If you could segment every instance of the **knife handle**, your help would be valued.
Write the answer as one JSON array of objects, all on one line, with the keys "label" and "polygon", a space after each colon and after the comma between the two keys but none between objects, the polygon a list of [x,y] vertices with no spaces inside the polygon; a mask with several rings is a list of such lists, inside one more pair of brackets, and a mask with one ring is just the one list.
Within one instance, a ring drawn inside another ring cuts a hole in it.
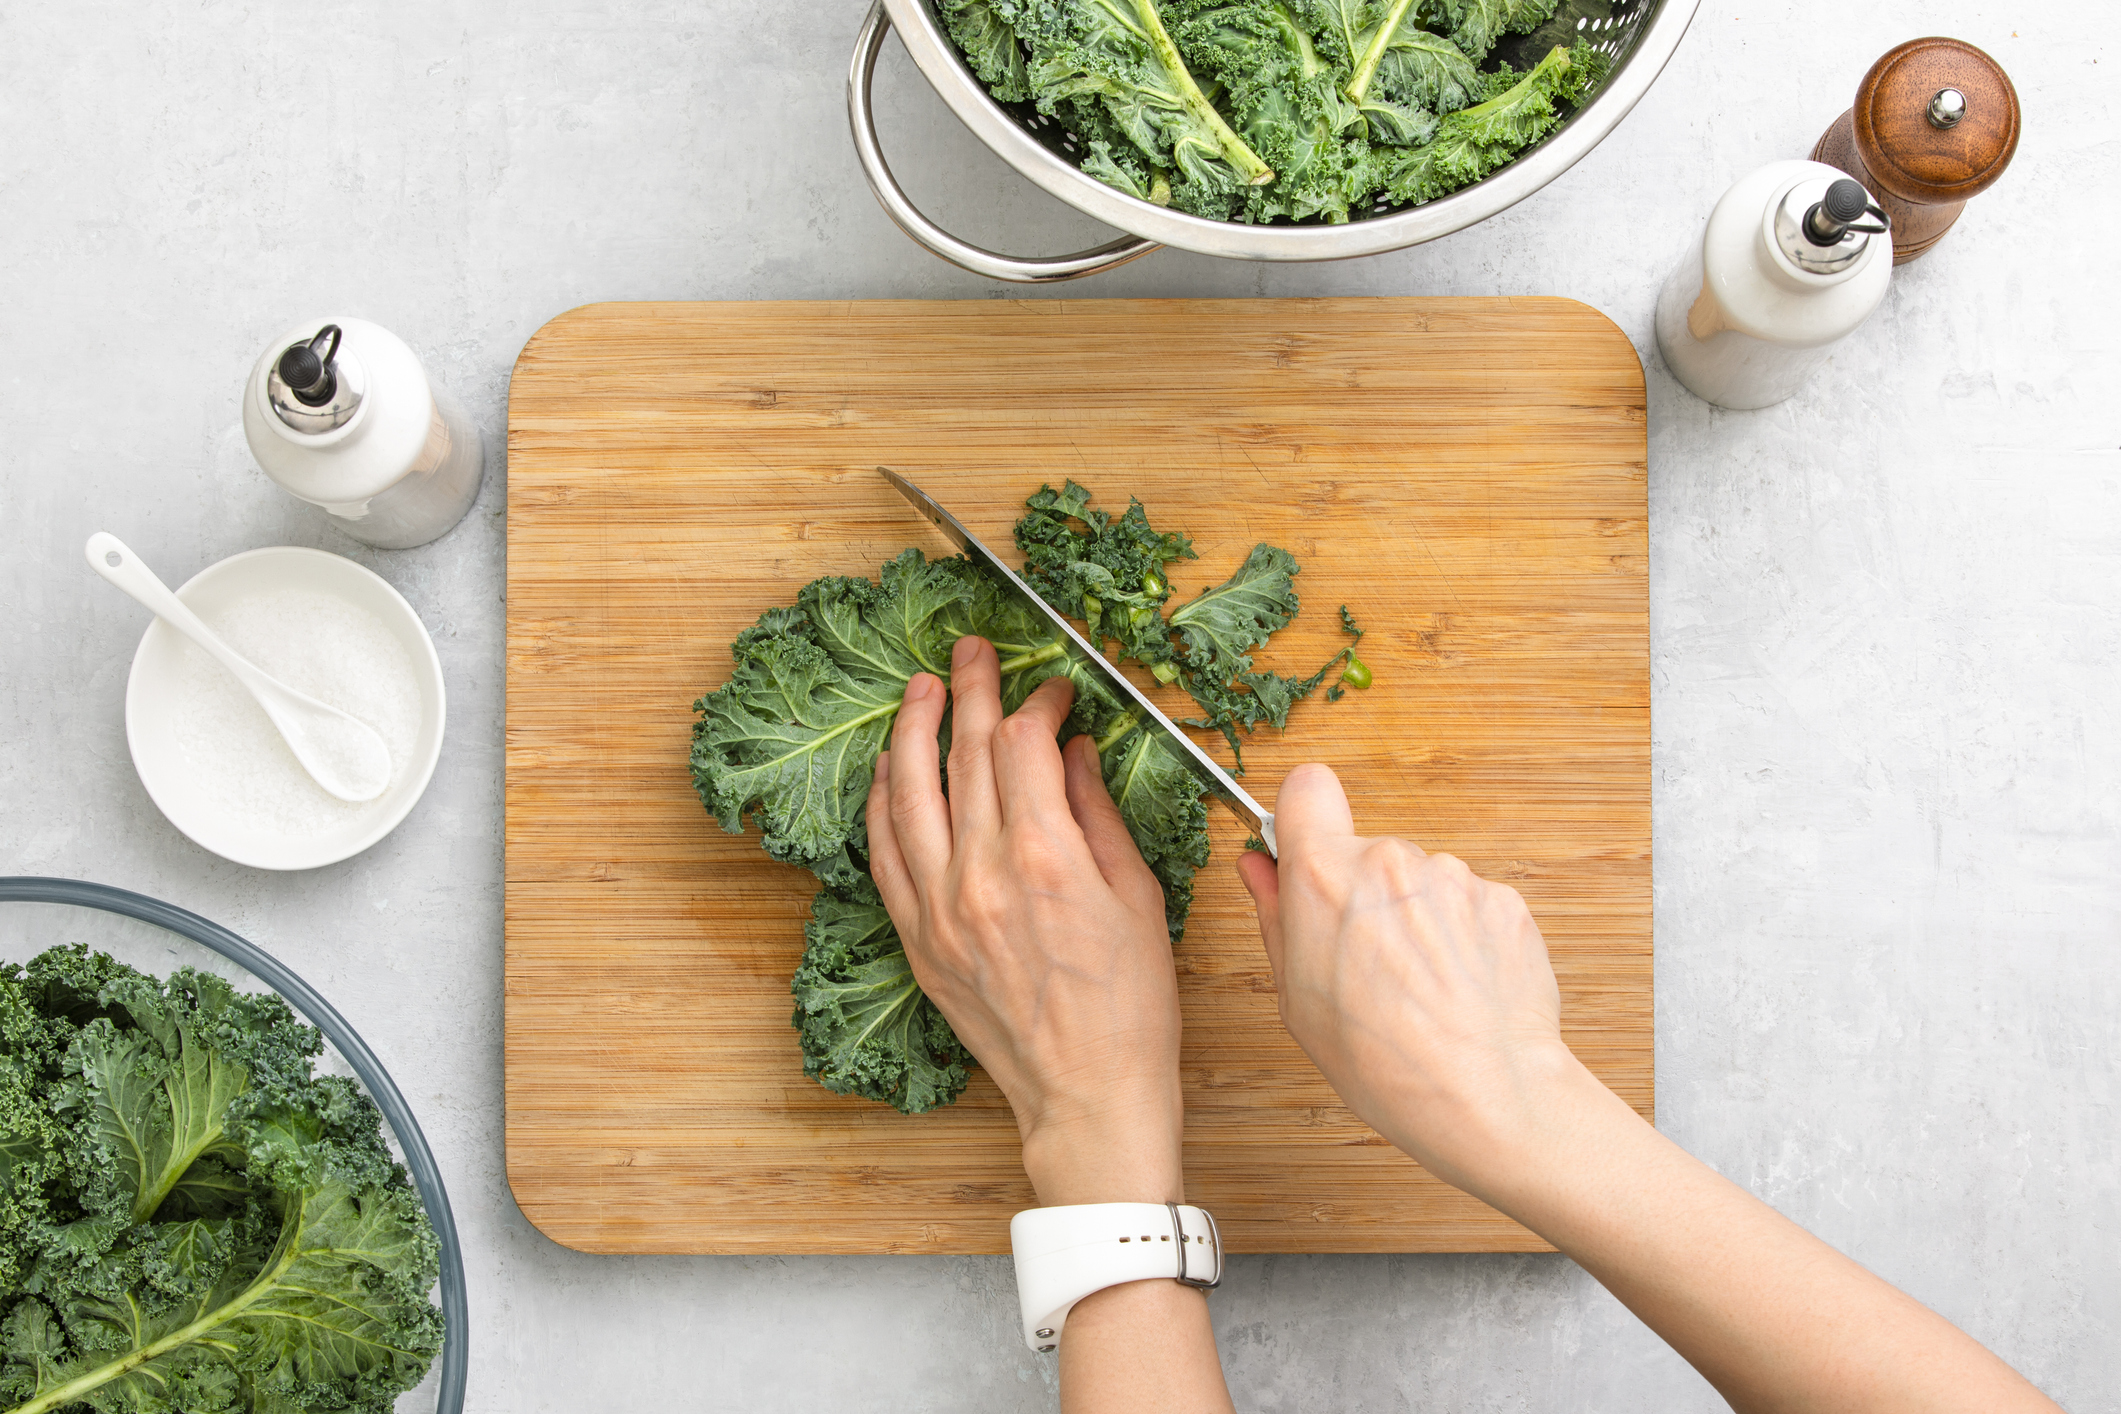
[{"label": "knife handle", "polygon": [[1243,801],[1213,790],[1210,794],[1227,808],[1243,823],[1250,827],[1264,844],[1268,855],[1278,862],[1278,846],[1275,834],[1275,818],[1273,813],[1257,807],[1257,803],[1247,795]]}]

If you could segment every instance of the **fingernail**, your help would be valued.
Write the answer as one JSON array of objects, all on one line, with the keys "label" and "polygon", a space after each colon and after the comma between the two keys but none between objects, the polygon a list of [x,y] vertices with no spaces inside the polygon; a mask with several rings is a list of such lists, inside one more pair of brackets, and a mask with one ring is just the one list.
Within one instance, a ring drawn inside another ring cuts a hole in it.
[{"label": "fingernail", "polygon": [[958,638],[953,646],[952,661],[954,668],[961,668],[971,661],[978,649],[981,640],[972,634]]},{"label": "fingernail", "polygon": [[879,753],[875,761],[873,772],[873,784],[881,786],[887,783],[889,774],[889,762],[890,754],[887,750]]},{"label": "fingernail", "polygon": [[915,702],[923,700],[931,694],[937,681],[931,674],[917,674],[909,680],[904,695],[905,702]]}]

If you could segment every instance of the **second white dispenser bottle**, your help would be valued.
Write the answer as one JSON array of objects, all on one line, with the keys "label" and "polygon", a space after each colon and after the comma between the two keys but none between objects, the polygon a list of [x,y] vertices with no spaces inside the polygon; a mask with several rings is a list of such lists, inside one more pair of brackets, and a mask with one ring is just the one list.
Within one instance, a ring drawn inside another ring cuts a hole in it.
[{"label": "second white dispenser bottle", "polygon": [[1702,239],[1664,285],[1657,304],[1654,330],[1666,365],[1683,384],[1706,401],[1738,410],[1764,407],[1788,398],[1831,356],[1832,347],[1859,326],[1881,302],[1892,273],[1892,244],[1887,222],[1863,186],[1835,168],[1807,160],[1773,162],[1735,183],[1715,205]]}]

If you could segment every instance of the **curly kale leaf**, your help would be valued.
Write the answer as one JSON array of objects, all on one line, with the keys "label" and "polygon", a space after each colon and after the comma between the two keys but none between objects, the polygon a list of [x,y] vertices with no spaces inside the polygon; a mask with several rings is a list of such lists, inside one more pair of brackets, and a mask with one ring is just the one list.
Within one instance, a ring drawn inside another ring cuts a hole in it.
[{"label": "curly kale leaf", "polygon": [[1421,147],[1395,150],[1387,165],[1386,189],[1393,199],[1424,203],[1482,178],[1552,130],[1561,121],[1556,102],[1577,102],[1606,72],[1610,60],[1581,40],[1573,48],[1555,47],[1534,68],[1521,76],[1505,71],[1509,86],[1478,104],[1445,116],[1432,141]]},{"label": "curly kale leaf", "polygon": [[[1120,640],[1121,658],[1141,661],[1161,681],[1180,680],[1203,713],[1186,724],[1220,729],[1231,748],[1237,771],[1244,770],[1239,730],[1249,732],[1264,721],[1283,728],[1290,707],[1317,687],[1326,670],[1302,679],[1253,670],[1252,653],[1293,618],[1299,605],[1292,578],[1301,570],[1289,552],[1261,543],[1229,579],[1185,604],[1167,618],[1152,614],[1153,603],[1134,608]],[[1018,543],[1027,553],[1026,577],[1059,612],[1084,615],[1080,577],[1070,578],[1081,542],[1097,543],[1119,525],[1090,507],[1092,493],[1071,480],[1061,493],[1043,487],[1018,525]],[[1120,547],[1160,541],[1137,500],[1124,518],[1127,533],[1113,537]],[[1159,562],[1151,573],[1163,597],[1169,593]],[[1087,536],[1070,530],[1068,521],[1081,521],[1091,529]],[[1090,612],[1103,607],[1091,593]],[[1118,737],[1099,743],[1106,750]],[[1161,537],[1164,544],[1184,537]]]},{"label": "curly kale leaf", "polygon": [[9,1157],[0,1220],[11,1266],[0,1299],[0,1396],[19,1414],[88,1408],[106,1414],[224,1414],[310,1410],[384,1414],[422,1376],[442,1342],[441,1318],[426,1297],[438,1274],[438,1247],[419,1203],[382,1140],[380,1116],[349,1080],[312,1073],[322,1043],[277,997],[239,994],[220,978],[185,970],[162,982],[77,947],[52,949],[22,968],[0,968],[0,1119]]},{"label": "curly kale leaf", "polygon": [[1461,51],[1476,58],[1484,57],[1505,34],[1527,34],[1553,15],[1559,0],[1424,0],[1430,24],[1446,32]]},{"label": "curly kale leaf", "polygon": [[880,580],[823,578],[803,588],[795,607],[771,609],[731,645],[737,668],[727,684],[696,702],[691,763],[698,794],[727,831],[741,831],[746,814],[757,814],[769,855],[811,867],[832,859],[851,840],[867,796],[870,774],[911,676],[924,671],[947,677],[951,642],[968,631],[975,588],[961,561],[929,562],[910,549],[885,567]]},{"label": "curly kale leaf", "polygon": [[[8,1394],[25,1398],[15,1414],[85,1405],[108,1411],[360,1410],[386,1414],[398,1393],[418,1382],[441,1341],[440,1318],[413,1283],[432,1274],[435,1246],[416,1197],[405,1190],[358,1195],[344,1183],[332,1182],[291,1196],[280,1215],[260,1204],[238,1222],[165,1224],[127,1255],[159,1264],[159,1281],[142,1289],[115,1278],[155,1268],[127,1263],[102,1264],[83,1279],[55,1322],[41,1300],[8,1316],[11,1329]],[[78,1353],[65,1356],[62,1332]]]},{"label": "curly kale leaf", "polygon": [[[1044,487],[1017,525],[1017,541],[1027,554],[1026,579],[1059,612],[1087,617],[1093,632],[1120,639],[1121,658],[1142,662],[1161,682],[1179,679],[1206,715],[1188,723],[1221,728],[1243,768],[1234,725],[1286,719],[1286,705],[1255,704],[1245,686],[1254,651],[1295,615],[1299,603],[1291,581],[1300,568],[1289,552],[1261,543],[1231,577],[1163,618],[1157,608],[1171,592],[1161,571],[1171,555],[1140,557],[1128,583],[1149,583],[1155,596],[1135,596],[1114,628],[1114,617],[1099,596],[1114,577],[1089,559],[1114,563],[1145,546],[1184,544],[1183,537],[1157,536],[1137,499],[1117,523],[1090,507],[1091,493],[1071,480],[1060,493]],[[1264,674],[1259,689],[1273,698],[1281,679]],[[1088,534],[1072,531],[1071,519],[1089,526]]]},{"label": "curly kale leaf", "polygon": [[[1344,681],[1355,683],[1354,669],[1361,669],[1361,685],[1368,685],[1368,673],[1353,656],[1363,632],[1343,605],[1341,612],[1342,627],[1354,640],[1308,676],[1298,677],[1253,668],[1251,653],[1294,616],[1298,607],[1292,581],[1301,568],[1284,551],[1259,545],[1233,578],[1188,605],[1197,623],[1180,624],[1180,615],[1173,615],[1173,626],[1192,633],[1188,640],[1186,687],[1204,713],[1186,724],[1219,729],[1231,749],[1237,774],[1244,772],[1239,732],[1250,733],[1264,723],[1283,730],[1293,705],[1314,693],[1336,668],[1344,668]],[[1337,687],[1328,700],[1340,700]]]},{"label": "curly kale leaf", "polygon": [[1144,164],[1129,144],[1114,142],[1108,138],[1090,138],[1085,140],[1085,155],[1081,166],[1086,173],[1128,194],[1157,205],[1170,205],[1170,191],[1167,177]]},{"label": "curly kale leaf", "polygon": [[[1452,42],[1423,28],[1416,0],[1297,0],[1301,18],[1315,30],[1321,50],[1331,55],[1342,76],[1342,95],[1361,118],[1360,131],[1373,142],[1405,146],[1428,141],[1435,131],[1438,115],[1471,103],[1481,87],[1472,59]],[[1370,191],[1382,180],[1373,162],[1366,171]]]},{"label": "curly kale leaf", "polygon": [[857,845],[876,756],[888,737],[908,680],[921,671],[949,680],[951,645],[973,632],[991,640],[1001,657],[1003,704],[1012,710],[1041,682],[1060,673],[1073,678],[1078,696],[1070,721],[1084,730],[1118,709],[1102,682],[1066,657],[1064,641],[1046,618],[961,557],[931,562],[911,548],[884,566],[877,581],[831,576],[804,586],[794,607],[769,610],[731,646],[738,667],[724,686],[696,701],[690,765],[699,797],[727,831],[740,832],[747,816],[757,820],[769,856],[811,868],[832,883],[845,881],[849,845]]},{"label": "curly kale leaf", "polygon": [[69,1125],[54,1112],[52,1102],[63,1080],[65,1053],[84,1025],[120,1012],[98,1001],[99,992],[114,973],[109,958],[79,948],[45,953],[26,968],[0,969],[0,1306],[18,1295],[49,1235],[83,1216],[68,1177]]},{"label": "curly kale leaf", "polygon": [[1411,0],[1400,0],[1369,37],[1346,91],[1358,103],[1373,141],[1407,147],[1433,140],[1440,115],[1463,109],[1482,92],[1482,82],[1472,62],[1453,40],[1432,33],[1416,25]]},{"label": "curly kale leaf", "polygon": [[1346,70],[1322,56],[1311,36],[1284,4],[1242,0],[1198,13],[1177,26],[1177,38],[1187,61],[1214,79],[1239,131],[1279,173],[1275,182],[1245,192],[1246,220],[1321,218],[1339,223],[1378,184],[1366,143],[1353,132],[1360,126],[1359,106],[1340,91]]},{"label": "curly kale leaf", "polygon": [[[1359,60],[1368,37],[1372,34],[1386,5],[1383,0],[1287,0],[1292,15],[1311,37],[1319,53],[1346,74],[1352,72]],[[1258,0],[1243,0],[1254,4]]]},{"label": "curly kale leaf", "polygon": [[805,1073],[832,1091],[878,1100],[913,1115],[955,1100],[967,1084],[973,1059],[915,980],[901,941],[872,882],[864,878],[843,898],[828,890],[816,896],[805,932],[806,950],[792,981]]},{"label": "curly kale leaf", "polygon": [[989,0],[940,0],[939,9],[946,29],[977,76],[988,85],[994,96],[1002,102],[1025,102],[1033,96],[1024,52],[1011,28]]},{"label": "curly kale leaf", "polygon": [[[1189,723],[1220,728],[1230,745],[1241,772],[1243,763],[1235,730],[1240,727],[1248,733],[1265,723],[1284,730],[1289,712],[1296,703],[1313,694],[1336,668],[1343,669],[1343,681],[1356,684],[1355,670],[1361,670],[1360,686],[1368,686],[1369,672],[1354,658],[1354,649],[1363,634],[1344,605],[1341,612],[1342,628],[1355,640],[1335,654],[1310,675],[1300,678],[1267,671],[1243,671],[1233,686],[1244,689],[1203,696],[1203,705],[1209,707],[1209,716]],[[1328,701],[1339,701],[1342,694],[1338,684],[1327,693]]]},{"label": "curly kale leaf", "polygon": [[122,1031],[109,1019],[92,1022],[75,1041],[67,1056],[68,1081],[59,1095],[59,1109],[81,1116],[77,1163],[87,1205],[98,1211],[122,1212],[130,1224],[146,1222],[169,1200],[186,1209],[218,1208],[227,1163],[241,1154],[228,1129],[228,1106],[249,1088],[249,1072],[236,1058],[209,1045],[200,1033],[213,1025],[212,1010],[231,1001],[233,994],[215,988],[203,993],[201,1014],[179,1018],[146,1006],[139,1013],[164,1024],[159,1036],[145,1029]]},{"label": "curly kale leaf", "polygon": [[995,11],[1006,19],[1030,52],[1029,79],[1040,111],[1063,116],[1074,99],[1093,100],[1151,165],[1172,174],[1172,204],[1205,216],[1227,211],[1243,188],[1273,180],[1274,173],[1216,110],[1187,67],[1162,20],[1155,0],[995,0]]},{"label": "curly kale leaf", "polygon": [[1289,552],[1263,543],[1255,546],[1241,566],[1222,584],[1203,591],[1170,615],[1170,623],[1181,639],[1189,691],[1197,684],[1211,691],[1236,679],[1251,667],[1251,653],[1294,618],[1300,605],[1292,581],[1301,568]]},{"label": "curly kale leaf", "polygon": [[1164,888],[1168,929],[1174,941],[1182,936],[1192,900],[1194,875],[1209,859],[1207,808],[1197,779],[1159,733],[1136,732],[1120,750],[1104,752],[1105,783],[1138,848]]}]

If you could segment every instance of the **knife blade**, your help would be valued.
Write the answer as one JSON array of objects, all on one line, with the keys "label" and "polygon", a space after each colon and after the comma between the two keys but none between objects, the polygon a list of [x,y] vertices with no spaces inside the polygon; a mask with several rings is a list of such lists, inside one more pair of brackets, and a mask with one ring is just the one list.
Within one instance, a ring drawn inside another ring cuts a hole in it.
[{"label": "knife blade", "polygon": [[1134,685],[1062,615],[1056,611],[942,505],[904,477],[888,468],[878,467],[879,473],[962,553],[1002,578],[1064,636],[1070,657],[1100,678],[1118,697],[1142,715],[1144,729],[1161,730],[1170,747],[1201,784],[1205,792],[1223,803],[1263,841],[1270,856],[1279,859],[1272,815],[1179,728],[1147,695]]}]

